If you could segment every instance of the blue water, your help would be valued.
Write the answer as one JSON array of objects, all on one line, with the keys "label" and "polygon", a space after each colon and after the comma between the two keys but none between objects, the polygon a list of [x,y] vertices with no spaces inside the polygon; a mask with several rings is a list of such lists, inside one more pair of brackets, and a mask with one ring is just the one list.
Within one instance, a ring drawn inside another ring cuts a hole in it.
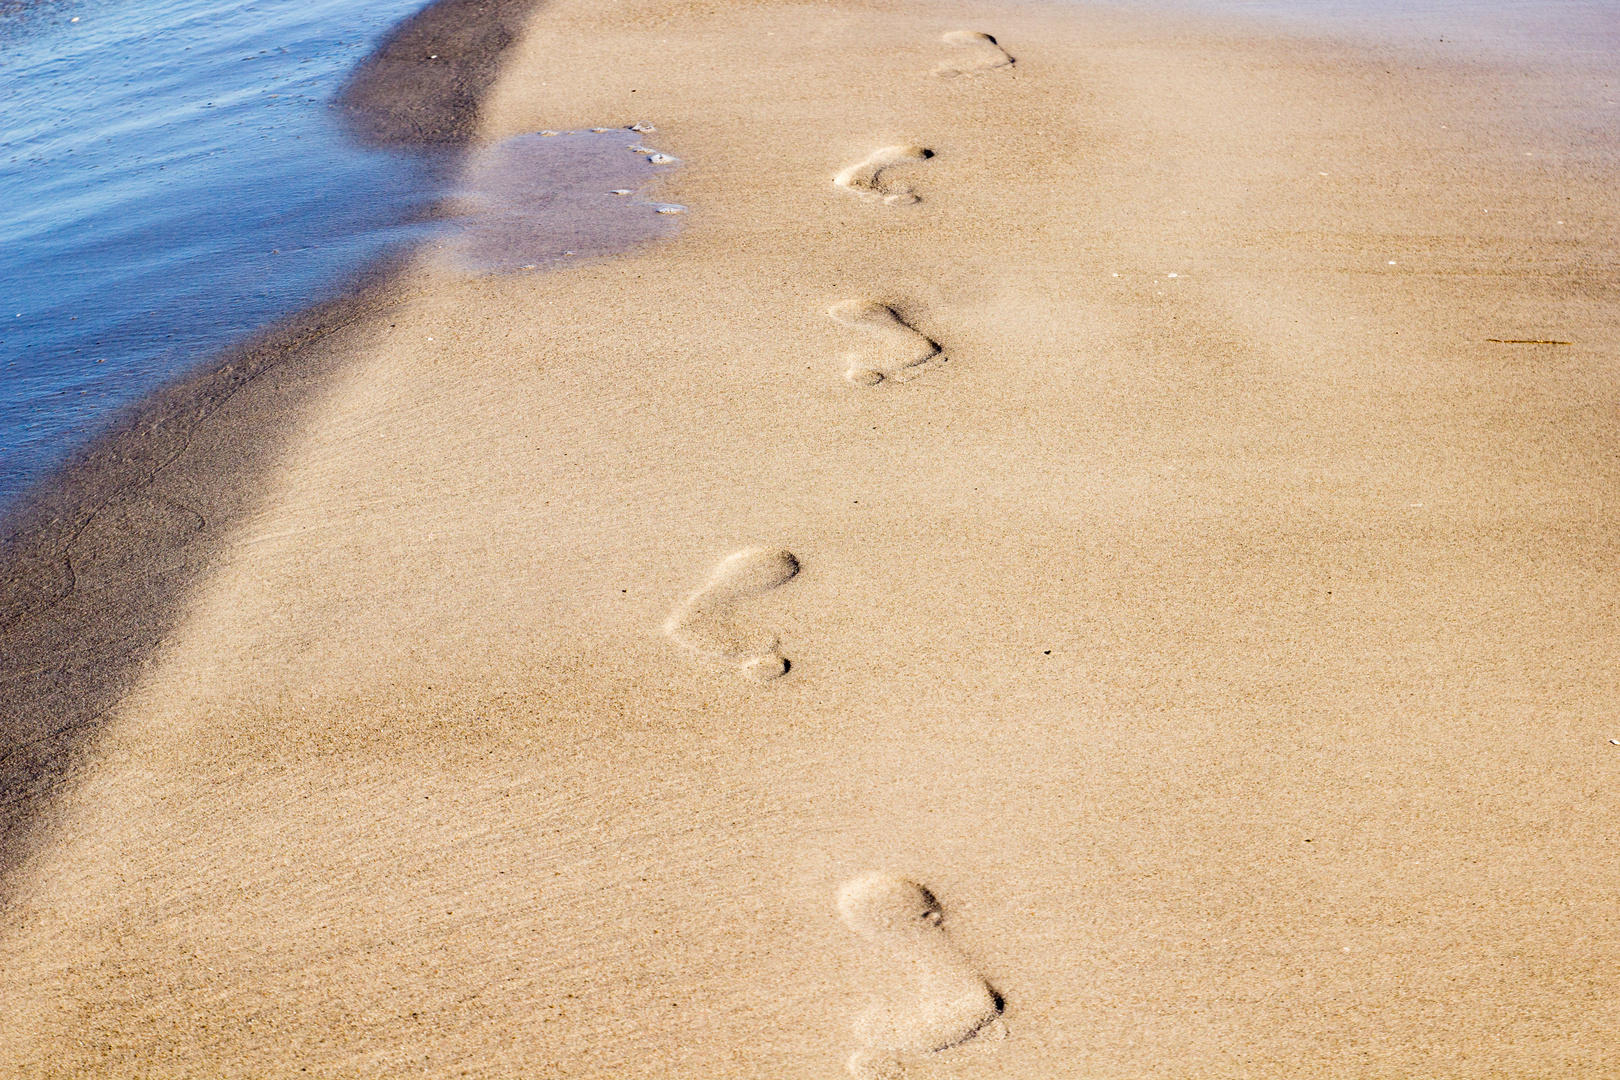
[{"label": "blue water", "polygon": [[96,430],[111,413],[267,322],[326,297],[375,257],[422,234],[422,220],[439,195],[441,163],[428,154],[365,149],[349,138],[330,100],[343,79],[391,26],[421,6],[422,0],[51,0],[0,11],[0,261],[0,508]]}]

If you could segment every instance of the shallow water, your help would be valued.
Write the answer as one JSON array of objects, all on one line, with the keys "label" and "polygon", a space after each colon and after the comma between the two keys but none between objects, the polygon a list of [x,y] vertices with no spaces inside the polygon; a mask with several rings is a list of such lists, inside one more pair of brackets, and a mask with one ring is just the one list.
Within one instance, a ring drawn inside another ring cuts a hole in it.
[{"label": "shallow water", "polygon": [[393,23],[419,6],[419,0],[183,0],[156,6],[130,0],[11,7],[0,18],[0,97],[7,101],[0,144],[0,186],[7,194],[0,232],[0,505],[97,427],[108,413],[178,374],[231,340],[329,294],[362,265],[421,231],[401,223],[421,217],[437,198],[436,162],[426,155],[365,149],[349,139],[328,99],[343,77]]},{"label": "shallow water", "polygon": [[[638,189],[665,168],[628,148],[654,135],[623,130],[520,137],[475,156],[466,171],[454,151],[377,149],[358,143],[332,98],[351,70],[421,0],[189,0],[158,6],[128,0],[0,7],[0,97],[7,101],[0,140],[0,305],[0,509],[102,426],[113,412],[275,319],[329,297],[389,250],[430,240],[472,273],[536,268],[670,234],[680,219],[642,198],[606,194],[615,187]],[[453,195],[452,220],[428,220]]]}]

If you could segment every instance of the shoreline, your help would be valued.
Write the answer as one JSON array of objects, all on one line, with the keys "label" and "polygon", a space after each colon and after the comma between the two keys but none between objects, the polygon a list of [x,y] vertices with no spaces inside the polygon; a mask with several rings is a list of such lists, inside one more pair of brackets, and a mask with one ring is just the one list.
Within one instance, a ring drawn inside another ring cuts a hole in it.
[{"label": "shoreline", "polygon": [[[400,302],[404,295],[397,262],[388,261],[359,276],[348,293],[280,321],[221,353],[201,371],[157,391],[115,416],[106,429],[58,470],[35,484],[0,524],[0,577],[7,595],[0,626],[0,742],[7,746],[0,768],[0,909],[9,895],[12,875],[33,850],[35,823],[101,732],[105,719],[177,620],[192,590],[224,549],[232,527],[252,508],[256,483],[341,361],[325,344],[351,326]],[[207,435],[214,435],[207,473],[167,477]],[[217,431],[222,414],[237,413],[228,431]]]},{"label": "shoreline", "polygon": [[[4,909],[13,873],[33,849],[35,821],[99,735],[105,717],[172,627],[193,587],[220,554],[234,524],[251,508],[257,481],[340,363],[325,343],[333,335],[400,302],[410,292],[403,272],[414,255],[408,250],[363,267],[327,299],[270,324],[108,418],[95,438],[33,484],[0,515],[0,718],[0,910]],[[336,96],[358,138],[386,145],[460,146],[466,143],[513,28],[539,0],[435,0],[398,25],[356,69]],[[227,445],[213,450],[221,475],[186,477],[178,495],[160,483],[221,411],[249,397],[254,420],[234,423]],[[95,537],[97,524],[114,518],[131,522],[135,532]],[[422,58],[441,49],[446,59],[428,64]],[[83,578],[95,582],[93,596],[78,586]],[[478,22],[494,12],[494,26]]]},{"label": "shoreline", "polygon": [[17,882],[0,935],[0,1057],[70,1073],[714,1077],[1328,1077],[1564,1077],[1616,1072],[1620,867],[1601,856],[1620,816],[1605,800],[1620,627],[1607,505],[1616,386],[1612,173],[1582,157],[1578,137],[1519,147],[1528,101],[1493,101],[1485,68],[1388,64],[1386,56],[1091,7],[997,3],[690,6],[678,0],[551,0],[514,40],[467,140],[643,119],[684,166],[661,183],[689,212],[675,239],[556,273],[468,278],[419,264],[385,310],[324,338],[285,395],[288,439],[266,444],[254,402],[235,397],[200,468],[248,431],[268,466],[232,489],[206,568],[127,684],[105,691],[112,716]]}]

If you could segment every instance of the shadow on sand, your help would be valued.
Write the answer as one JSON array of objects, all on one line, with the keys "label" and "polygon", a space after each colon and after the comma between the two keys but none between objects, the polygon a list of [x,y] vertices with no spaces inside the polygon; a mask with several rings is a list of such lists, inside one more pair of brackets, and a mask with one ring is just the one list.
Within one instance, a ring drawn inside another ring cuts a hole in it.
[{"label": "shadow on sand", "polygon": [[[87,757],[113,708],[152,657],[205,571],[218,559],[233,525],[253,509],[264,471],[336,371],[337,362],[320,343],[343,327],[398,302],[403,292],[398,260],[375,266],[352,282],[341,298],[307,309],[214,358],[198,372],[153,394],[122,414],[64,467],[35,486],[0,522],[0,908],[13,892],[16,871],[40,842],[55,792]],[[534,0],[441,0],[401,23],[348,80],[339,96],[359,138],[375,144],[463,146],[476,128],[478,102],[495,77],[501,54],[538,3]]]}]

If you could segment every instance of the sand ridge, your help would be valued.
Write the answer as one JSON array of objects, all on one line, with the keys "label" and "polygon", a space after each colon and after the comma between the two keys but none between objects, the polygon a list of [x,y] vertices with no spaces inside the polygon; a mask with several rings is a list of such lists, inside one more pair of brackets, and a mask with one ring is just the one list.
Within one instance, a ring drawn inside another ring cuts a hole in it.
[{"label": "sand ridge", "polygon": [[987,1040],[1005,1038],[1005,1026],[998,1018],[1006,1005],[1000,995],[992,989],[945,937],[941,904],[924,886],[876,871],[843,883],[836,897],[841,918],[899,974],[896,985],[861,1013],[854,1027],[862,1043],[846,1065],[851,1076],[862,1078],[903,1076],[907,1057],[950,1050],[972,1039]]},{"label": "sand ridge", "polygon": [[779,638],[751,636],[736,625],[737,609],[749,599],[785,585],[800,572],[799,560],[788,551],[749,547],[728,556],[718,564],[705,584],[680,604],[664,623],[665,633],[680,644],[706,656],[735,662],[751,677],[763,680],[778,678],[790,671],[791,662],[781,655]]},{"label": "sand ridge", "polygon": [[886,379],[903,381],[914,376],[941,353],[938,344],[918,332],[898,316],[893,309],[876,301],[851,299],[838,302],[827,313],[839,323],[861,331],[878,342],[871,350],[859,350],[846,354],[846,380],[862,385],[874,386]]},{"label": "sand ridge", "polygon": [[[1606,446],[1614,311],[1597,242],[1613,219],[1603,184],[1496,154],[1501,117],[1479,111],[1490,72],[1416,65],[1082,7],[584,5],[563,0],[536,14],[481,113],[480,139],[648,120],[682,166],[657,193],[690,208],[680,236],[632,255],[524,277],[443,277],[375,324],[284,454],[231,550],[133,692],[13,903],[0,947],[0,1057],[61,1073],[826,1077],[857,1069],[928,1076],[1583,1076],[1614,1071],[1616,947],[1605,705],[1615,684]],[[951,366],[892,395],[827,377],[827,361],[866,336],[874,372],[939,333]],[[907,164],[923,198],[903,208],[868,205],[829,181],[880,146],[934,149]],[[966,27],[1018,59],[973,78],[934,78]],[[1509,354],[1489,337],[1580,341],[1565,354]],[[791,656],[774,680],[738,679],[727,663]],[[1453,137],[1407,99],[1475,125]],[[898,940],[867,915],[915,915]]]},{"label": "sand ridge", "polygon": [[998,43],[993,36],[981,32],[957,30],[945,33],[941,38],[944,43],[963,51],[966,58],[959,60],[942,62],[933,69],[933,74],[943,77],[969,76],[982,74],[995,69],[1010,66],[1016,62]]},{"label": "sand ridge", "polygon": [[888,205],[909,205],[921,201],[909,185],[892,179],[892,170],[913,163],[925,161],[933,156],[933,151],[913,144],[881,147],[839,172],[832,181],[836,187],[852,192],[864,198],[881,201]]}]

